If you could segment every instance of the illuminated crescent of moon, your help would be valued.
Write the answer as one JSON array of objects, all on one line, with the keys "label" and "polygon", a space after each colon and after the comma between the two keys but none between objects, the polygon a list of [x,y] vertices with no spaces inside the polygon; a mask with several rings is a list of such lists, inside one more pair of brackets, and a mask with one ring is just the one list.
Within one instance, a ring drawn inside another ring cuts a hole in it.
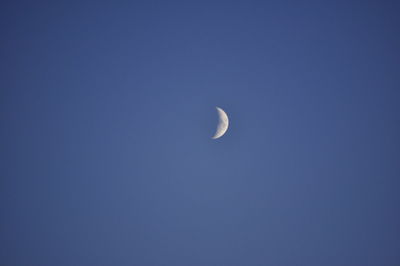
[{"label": "illuminated crescent of moon", "polygon": [[229,120],[227,115],[224,110],[218,107],[216,107],[218,113],[219,119],[219,120],[216,132],[212,139],[216,139],[221,137],[224,135],[228,128],[229,124]]}]

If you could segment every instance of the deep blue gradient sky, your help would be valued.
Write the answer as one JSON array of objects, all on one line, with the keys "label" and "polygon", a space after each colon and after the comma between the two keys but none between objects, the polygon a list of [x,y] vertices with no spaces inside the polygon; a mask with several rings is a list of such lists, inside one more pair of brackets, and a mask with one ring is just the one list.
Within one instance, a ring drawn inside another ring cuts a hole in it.
[{"label": "deep blue gradient sky", "polygon": [[[394,1],[179,1],[95,1],[91,2],[51,1],[3,1],[0,10],[1,45],[0,76],[0,265],[15,266],[223,266],[290,266],[294,265],[331,266],[400,265],[400,67],[400,5]],[[217,121],[215,106],[220,106],[229,114],[231,125],[226,135],[217,140],[212,140]]]}]

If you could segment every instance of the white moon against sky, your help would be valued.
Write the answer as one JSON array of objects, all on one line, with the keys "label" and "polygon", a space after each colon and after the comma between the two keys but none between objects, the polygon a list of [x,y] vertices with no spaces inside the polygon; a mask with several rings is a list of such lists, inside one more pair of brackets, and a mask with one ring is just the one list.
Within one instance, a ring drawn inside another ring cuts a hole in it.
[{"label": "white moon against sky", "polygon": [[212,139],[216,139],[222,137],[226,132],[228,128],[229,124],[229,120],[227,115],[225,111],[222,109],[218,107],[216,107],[218,113],[219,119],[219,120],[216,132],[212,138]]}]

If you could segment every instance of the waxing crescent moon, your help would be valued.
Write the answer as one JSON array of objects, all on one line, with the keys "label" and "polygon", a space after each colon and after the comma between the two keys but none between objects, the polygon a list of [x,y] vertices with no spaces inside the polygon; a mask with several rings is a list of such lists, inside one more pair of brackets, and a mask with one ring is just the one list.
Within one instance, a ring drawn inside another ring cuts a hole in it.
[{"label": "waxing crescent moon", "polygon": [[225,111],[222,109],[218,107],[216,107],[218,113],[219,119],[219,120],[216,132],[212,138],[212,139],[216,139],[222,137],[225,133],[227,131],[229,124],[229,120],[227,115]]}]

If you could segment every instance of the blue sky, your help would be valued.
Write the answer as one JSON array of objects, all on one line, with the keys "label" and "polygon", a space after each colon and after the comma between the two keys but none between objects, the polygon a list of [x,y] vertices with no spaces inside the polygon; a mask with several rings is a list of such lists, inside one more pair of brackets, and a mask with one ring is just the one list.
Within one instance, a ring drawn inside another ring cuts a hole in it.
[{"label": "blue sky", "polygon": [[[400,217],[398,213],[400,164],[399,50],[400,44],[398,5],[393,1],[239,1],[227,2],[187,1],[63,2],[2,2],[1,22],[0,163],[0,265],[85,265],[152,265],[239,265],[363,265],[400,265]],[[212,140],[218,120],[215,105],[223,108],[230,116],[230,128],[221,139]]]}]

